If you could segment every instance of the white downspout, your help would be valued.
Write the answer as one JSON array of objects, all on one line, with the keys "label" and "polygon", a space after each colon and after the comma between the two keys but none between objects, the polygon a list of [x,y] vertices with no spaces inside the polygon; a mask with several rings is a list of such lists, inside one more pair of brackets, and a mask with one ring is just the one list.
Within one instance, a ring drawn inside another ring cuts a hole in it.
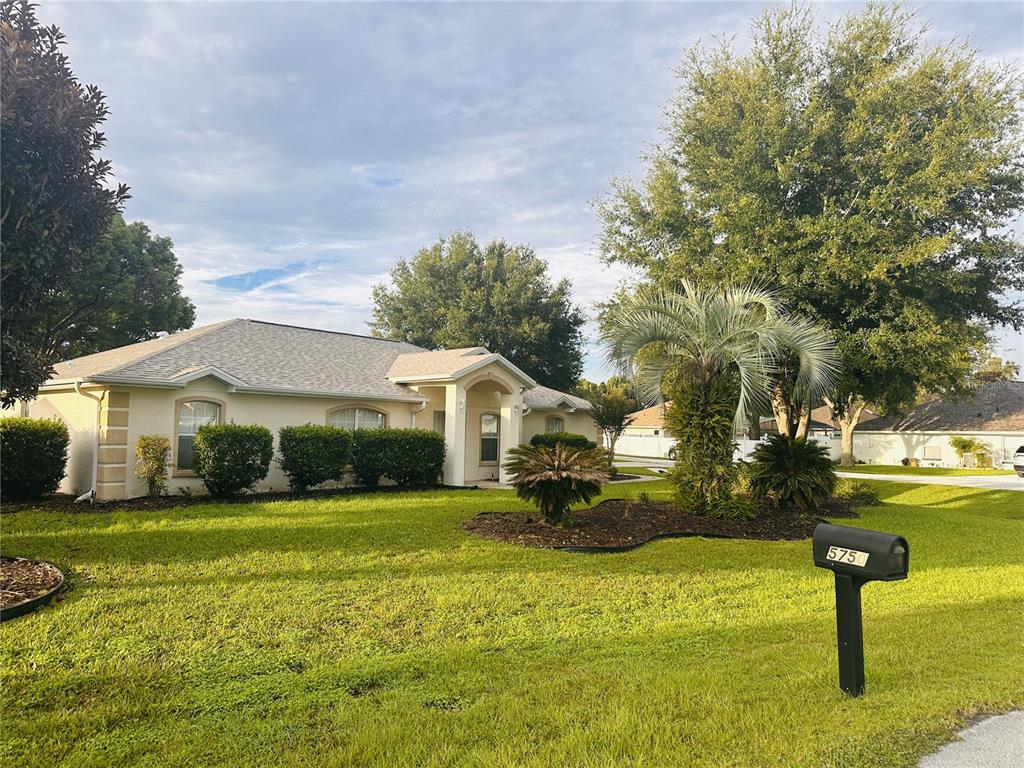
[{"label": "white downspout", "polygon": [[97,484],[100,417],[100,411],[102,400],[102,396],[97,396],[88,393],[80,389],[81,381],[79,378],[74,384],[76,393],[84,396],[95,401],[96,405],[94,419],[94,435],[91,472],[91,491],[95,495]]},{"label": "white downspout", "polygon": [[420,401],[419,407],[412,410],[411,413],[411,427],[416,429],[417,425],[417,414],[421,413],[428,407],[429,401],[425,399]]}]

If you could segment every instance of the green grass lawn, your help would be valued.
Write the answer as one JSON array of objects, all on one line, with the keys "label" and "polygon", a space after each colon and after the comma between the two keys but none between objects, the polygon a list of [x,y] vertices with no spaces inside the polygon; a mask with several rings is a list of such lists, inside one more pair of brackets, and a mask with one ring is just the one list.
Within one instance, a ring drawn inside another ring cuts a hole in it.
[{"label": "green grass lawn", "polygon": [[913,467],[898,465],[886,465],[864,464],[851,467],[837,467],[838,471],[877,474],[945,476],[1010,475],[1016,474],[1013,470],[997,469],[963,468],[929,467]]},{"label": "green grass lawn", "polygon": [[[19,513],[2,518],[4,551],[53,561],[68,572],[72,589],[61,603],[0,626],[3,764],[25,766],[588,766],[909,766],[975,713],[1024,706],[1024,505],[1014,492],[876,483],[886,502],[850,524],[900,532],[911,544],[911,579],[867,586],[864,593],[868,689],[861,699],[844,698],[837,689],[832,578],[811,565],[810,543],[664,539],[623,555],[587,555],[523,549],[468,537],[459,524],[479,511],[523,508],[508,491],[407,493],[250,505],[208,505],[145,513]],[[664,482],[612,486],[609,494],[669,493]]]}]

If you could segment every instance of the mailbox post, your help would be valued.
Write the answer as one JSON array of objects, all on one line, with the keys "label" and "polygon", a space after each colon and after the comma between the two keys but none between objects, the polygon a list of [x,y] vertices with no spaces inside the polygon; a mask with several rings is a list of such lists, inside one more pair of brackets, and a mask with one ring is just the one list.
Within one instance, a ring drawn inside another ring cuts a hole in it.
[{"label": "mailbox post", "polygon": [[903,537],[881,532],[821,523],[813,532],[812,545],[814,565],[833,571],[835,586],[839,679],[841,690],[854,697],[863,694],[865,686],[861,597],[861,586],[870,581],[894,581],[907,578],[909,566],[909,545]]}]

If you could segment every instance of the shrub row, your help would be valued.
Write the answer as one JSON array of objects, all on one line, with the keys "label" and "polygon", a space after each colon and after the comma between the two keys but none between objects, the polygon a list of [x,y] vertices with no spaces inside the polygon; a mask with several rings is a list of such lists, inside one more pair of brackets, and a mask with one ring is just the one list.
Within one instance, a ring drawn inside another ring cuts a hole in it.
[{"label": "shrub row", "polygon": [[571,448],[583,450],[590,450],[597,447],[597,444],[583,435],[575,433],[563,432],[555,432],[551,433],[539,433],[533,436],[530,441],[530,445],[535,447],[542,446],[553,448],[557,445],[564,445]]},{"label": "shrub row", "polygon": [[0,492],[6,501],[36,499],[47,493],[54,492],[65,475],[70,438],[67,426],[60,420],[17,417],[0,418]]},{"label": "shrub row", "polygon": [[[384,477],[401,486],[436,484],[442,469],[445,452],[444,437],[430,430],[385,428],[350,431],[338,427],[307,424],[282,428],[279,433],[280,464],[293,491],[301,492],[327,481],[342,479],[349,463],[358,483],[370,488],[377,488]],[[218,496],[233,496],[251,487],[267,475],[273,453],[273,440],[270,430],[262,426],[209,425],[200,428],[195,439],[195,471],[203,480],[211,494]]]}]

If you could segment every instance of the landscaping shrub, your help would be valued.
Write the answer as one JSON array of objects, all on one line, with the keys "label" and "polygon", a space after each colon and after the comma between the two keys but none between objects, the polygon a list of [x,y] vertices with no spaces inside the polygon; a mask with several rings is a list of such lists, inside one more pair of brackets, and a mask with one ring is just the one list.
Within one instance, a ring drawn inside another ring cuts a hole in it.
[{"label": "landscaping shrub", "polygon": [[67,426],[60,420],[18,417],[0,418],[0,491],[6,500],[20,500],[37,499],[46,493],[54,493],[65,474],[70,439]]},{"label": "landscaping shrub", "polygon": [[903,466],[916,467],[920,467],[920,460],[915,457],[906,457],[900,460]]},{"label": "landscaping shrub", "polygon": [[609,464],[607,451],[599,448],[576,449],[564,444],[558,444],[552,447],[544,445],[534,446],[520,445],[508,451],[511,457],[503,467],[510,473],[518,497],[536,503],[548,524],[563,526],[571,523],[570,506],[578,502],[589,503],[591,499],[600,493],[602,484],[609,480]]},{"label": "landscaping shrub", "polygon": [[220,497],[233,496],[251,487],[267,476],[273,454],[273,436],[268,428],[256,425],[206,425],[199,428],[194,440],[194,468],[212,495]]},{"label": "landscaping shrub", "polygon": [[348,430],[333,426],[307,424],[299,426],[289,426],[279,429],[279,448],[281,455],[280,463],[282,470],[288,478],[292,492],[303,492],[312,487],[331,480],[341,480],[352,455],[352,433]]},{"label": "landscaping shrub", "polygon": [[755,449],[752,456],[751,471],[751,489],[756,497],[773,497],[781,508],[812,511],[825,504],[834,491],[837,479],[827,448],[814,441],[792,438],[786,435],[771,435],[766,442]]},{"label": "landscaping shrub", "polygon": [[444,464],[445,448],[443,436],[431,430],[419,429],[382,428],[357,430],[353,433],[352,466],[357,482],[372,489],[379,485],[381,478],[386,477],[401,486],[436,484]]},{"label": "landscaping shrub", "polygon": [[171,447],[170,440],[166,435],[150,434],[139,436],[136,442],[136,476],[147,481],[148,491],[149,496],[159,496],[167,489],[168,471],[168,465]]},{"label": "landscaping shrub", "polygon": [[881,502],[879,495],[872,485],[864,481],[845,478],[838,478],[834,492],[835,497],[849,501],[856,506],[878,506]]},{"label": "landscaping shrub", "polygon": [[540,433],[533,436],[530,440],[530,445],[535,446],[544,446],[552,448],[559,444],[580,450],[588,450],[597,447],[597,444],[583,435],[575,433],[563,432],[555,432],[551,433]]}]

